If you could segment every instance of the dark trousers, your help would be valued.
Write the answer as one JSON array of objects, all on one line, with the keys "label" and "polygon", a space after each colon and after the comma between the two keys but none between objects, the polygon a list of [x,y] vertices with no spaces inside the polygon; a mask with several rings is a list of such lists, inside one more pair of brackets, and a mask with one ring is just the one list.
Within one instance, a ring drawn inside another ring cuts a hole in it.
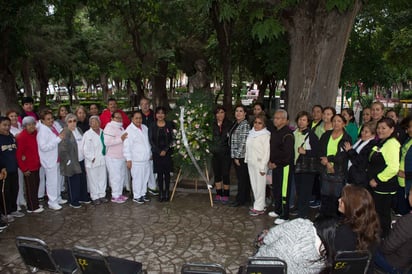
[{"label": "dark trousers", "polygon": [[236,197],[236,201],[241,205],[243,205],[250,202],[251,200],[251,188],[250,181],[247,164],[244,162],[244,158],[240,159],[239,160],[240,165],[238,166],[234,163],[238,184],[238,192]]},{"label": "dark trousers", "polygon": [[[2,191],[2,194],[0,198],[0,205],[1,213],[5,215],[7,215],[13,212],[17,211],[17,206],[16,202],[19,188],[18,183],[18,173],[16,172],[8,172],[7,177],[5,180],[1,180],[0,182],[0,186]],[[6,208],[3,207],[5,206]]]},{"label": "dark trousers", "polygon": [[170,173],[168,172],[158,172],[157,174],[157,178],[159,194],[160,196],[165,198],[169,198],[170,177]]},{"label": "dark trousers", "polygon": [[389,263],[384,256],[380,251],[377,251],[374,256],[373,260],[375,264],[375,267],[378,267],[379,270],[383,270],[385,273],[394,274],[399,274],[406,273],[401,270],[398,270]]},{"label": "dark trousers", "polygon": [[320,195],[321,185],[320,174],[316,174],[315,177],[313,186],[312,191],[312,196],[313,196],[315,200],[319,200],[320,202],[320,198],[321,194]]},{"label": "dark trousers", "polygon": [[281,216],[279,217],[286,220],[289,219],[289,201],[291,185],[291,181],[292,177],[291,174],[292,171],[289,165],[284,167],[276,167],[272,172],[272,187],[273,195],[275,202],[275,212]]},{"label": "dark trousers", "polygon": [[84,202],[91,200],[90,199],[87,190],[87,182],[84,170],[84,161],[81,161],[80,164],[82,169],[82,173],[76,174],[72,176],[68,177],[68,184],[69,200],[70,204],[76,206],[80,205],[79,201]]},{"label": "dark trousers", "polygon": [[394,195],[390,194],[379,194],[373,191],[372,193],[374,200],[375,204],[375,208],[379,218],[381,226],[382,232],[381,236],[384,238],[389,234],[391,227],[391,205],[392,199]]},{"label": "dark trousers", "polygon": [[212,158],[212,165],[214,173],[214,180],[215,182],[219,182],[223,181],[224,186],[225,185],[230,185],[230,175],[229,177],[231,164],[230,152],[227,154],[214,154]]},{"label": "dark trousers", "polygon": [[410,207],[408,197],[408,195],[405,195],[405,187],[402,187],[398,185],[398,189],[397,190],[396,195],[393,196],[393,200],[394,208],[395,212],[402,215],[405,215],[409,213],[411,208]]},{"label": "dark trousers", "polygon": [[39,172],[38,170],[36,171],[30,171],[30,175],[26,176],[24,176],[24,180],[26,192],[27,209],[31,211],[33,211],[39,208],[38,194],[39,184],[39,180],[40,180],[39,176]]},{"label": "dark trousers", "polygon": [[294,179],[295,177],[295,182],[297,197],[298,217],[304,218],[308,216],[309,210],[309,203],[311,199],[312,195],[312,190],[315,178],[315,174],[305,173],[301,173],[299,174],[295,174]]}]

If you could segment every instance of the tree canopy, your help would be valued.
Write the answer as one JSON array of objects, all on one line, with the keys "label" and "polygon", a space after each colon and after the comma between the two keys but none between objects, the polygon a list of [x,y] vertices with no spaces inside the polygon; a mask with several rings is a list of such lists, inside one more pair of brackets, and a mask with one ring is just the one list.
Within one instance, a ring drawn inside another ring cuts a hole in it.
[{"label": "tree canopy", "polygon": [[196,60],[203,59],[208,62],[208,72],[212,77],[215,89],[222,91],[224,104],[230,111],[233,101],[232,96],[238,97],[246,82],[255,82],[261,91],[260,100],[268,89],[273,97],[279,81],[286,82],[286,100],[288,109],[292,116],[300,109],[309,108],[311,104],[330,105],[334,103],[338,87],[360,82],[369,90],[377,86],[387,88],[395,86],[406,89],[411,76],[412,5],[407,1],[316,0],[301,1],[291,0],[284,1],[272,0],[261,1],[233,0],[160,1],[144,0],[79,0],[61,1],[50,0],[46,1],[2,1],[0,25],[0,96],[5,99],[0,102],[0,109],[3,114],[10,105],[17,107],[18,91],[23,88],[25,95],[41,95],[41,105],[45,107],[47,87],[50,81],[63,84],[75,95],[77,86],[84,86],[86,93],[93,87],[100,86],[105,99],[115,90],[123,90],[128,94],[135,93],[140,97],[146,94],[152,96],[154,105],[168,105],[170,92],[181,74],[185,73],[189,76],[195,73],[193,65]]}]

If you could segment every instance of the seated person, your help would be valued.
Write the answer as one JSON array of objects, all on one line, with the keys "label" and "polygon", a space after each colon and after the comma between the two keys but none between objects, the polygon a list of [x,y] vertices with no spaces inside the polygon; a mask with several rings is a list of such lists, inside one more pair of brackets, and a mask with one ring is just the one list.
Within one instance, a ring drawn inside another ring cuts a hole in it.
[{"label": "seated person", "polygon": [[374,207],[373,199],[367,190],[361,187],[350,185],[346,185],[342,191],[342,196],[339,200],[339,210],[343,216],[340,220],[330,217],[318,218],[313,225],[311,221],[299,218],[274,227],[267,232],[262,241],[262,244],[255,256],[258,257],[277,257],[286,261],[289,273],[327,273],[332,268],[337,251],[373,250],[379,239],[380,228],[379,223]]},{"label": "seated person", "polygon": [[[389,235],[384,239],[377,252],[374,258],[375,265],[380,269],[385,271],[385,273],[406,273],[407,270],[411,268],[412,264],[412,214],[410,213],[398,219],[389,233]],[[412,189],[411,189],[408,196],[410,205],[412,206]]]}]

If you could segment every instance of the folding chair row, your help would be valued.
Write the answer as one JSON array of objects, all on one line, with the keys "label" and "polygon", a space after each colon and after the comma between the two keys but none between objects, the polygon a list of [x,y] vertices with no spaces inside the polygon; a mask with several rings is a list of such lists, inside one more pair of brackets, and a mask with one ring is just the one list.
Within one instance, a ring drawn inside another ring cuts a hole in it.
[{"label": "folding chair row", "polygon": [[266,274],[286,274],[287,272],[287,264],[285,261],[275,257],[250,257],[246,266],[243,266],[239,268],[239,273],[242,274],[249,274],[253,273]]},{"label": "folding chair row", "polygon": [[19,252],[29,273],[34,273],[40,270],[47,271],[53,273],[72,274],[79,270],[79,273],[88,274],[96,273],[103,274],[135,274],[142,273],[142,264],[134,261],[104,255],[101,251],[95,249],[76,246],[72,250],[64,249],[50,249],[45,242],[40,239],[20,236],[16,238],[16,245]]}]

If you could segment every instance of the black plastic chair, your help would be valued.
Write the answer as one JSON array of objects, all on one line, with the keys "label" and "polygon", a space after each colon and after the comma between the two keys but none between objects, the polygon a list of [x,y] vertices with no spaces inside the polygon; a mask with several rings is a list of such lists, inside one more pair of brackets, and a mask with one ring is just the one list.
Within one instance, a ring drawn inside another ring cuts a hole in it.
[{"label": "black plastic chair", "polygon": [[142,264],[134,261],[110,256],[106,256],[100,251],[96,249],[91,248],[87,248],[79,246],[75,246],[72,251],[74,257],[78,266],[80,273],[87,274],[97,274],[95,273],[104,274],[135,274],[142,273]]},{"label": "black plastic chair", "polygon": [[45,242],[39,239],[35,238],[19,236],[16,239],[16,245],[18,250],[29,273],[34,273],[40,270],[55,273],[71,274],[77,272],[77,266],[75,261],[72,255],[70,250],[62,249],[50,249]]},{"label": "black plastic chair", "polygon": [[239,273],[244,273],[251,274],[249,273],[270,274],[286,274],[287,272],[287,266],[286,262],[278,258],[274,257],[252,257],[248,259],[248,264],[239,271]]},{"label": "black plastic chair", "polygon": [[224,267],[218,264],[214,263],[184,263],[181,269],[181,273],[184,274],[226,274]]},{"label": "black plastic chair", "polygon": [[367,273],[371,259],[371,255],[369,251],[339,251],[335,257],[334,265],[333,266],[332,273],[338,274],[343,273]]}]

